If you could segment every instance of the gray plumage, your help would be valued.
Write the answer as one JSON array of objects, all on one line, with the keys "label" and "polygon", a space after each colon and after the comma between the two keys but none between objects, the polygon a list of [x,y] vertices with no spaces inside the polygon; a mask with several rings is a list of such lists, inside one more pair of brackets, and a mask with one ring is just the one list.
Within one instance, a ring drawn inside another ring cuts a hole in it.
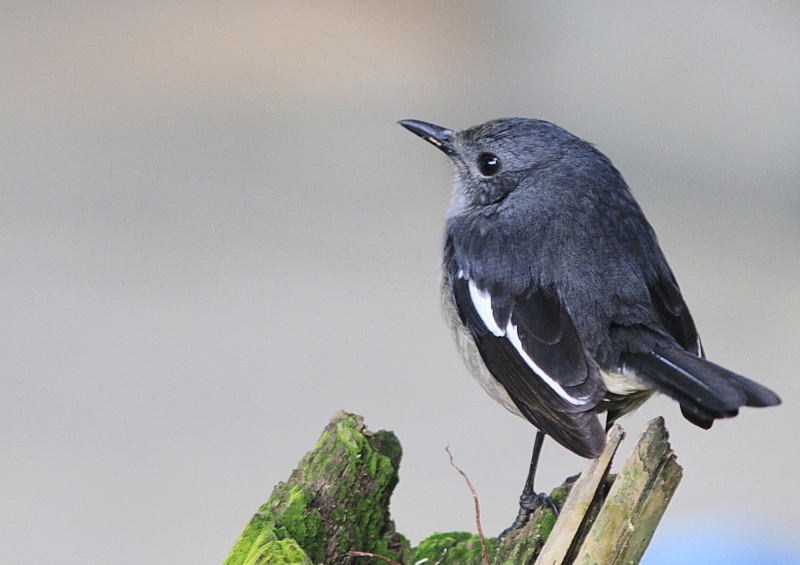
[{"label": "gray plumage", "polygon": [[458,132],[416,120],[404,120],[399,123],[449,154],[455,170],[454,190],[446,221],[443,255],[443,303],[457,343],[470,370],[495,399],[580,456],[596,457],[604,445],[604,431],[596,412],[609,411],[609,421],[637,407],[656,390],[678,400],[687,419],[706,429],[717,419],[736,415],[740,406],[770,406],[781,402],[771,390],[704,359],[696,327],[654,233],[623,179],[610,160],[591,145],[552,123],[534,119],[508,118],[495,120]]}]

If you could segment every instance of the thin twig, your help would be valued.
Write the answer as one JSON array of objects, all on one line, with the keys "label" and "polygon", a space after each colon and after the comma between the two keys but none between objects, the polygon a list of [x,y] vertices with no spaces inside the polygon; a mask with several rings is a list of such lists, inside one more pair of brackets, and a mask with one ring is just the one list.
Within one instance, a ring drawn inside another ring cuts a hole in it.
[{"label": "thin twig", "polygon": [[488,553],[482,528],[480,516],[480,507],[477,493],[466,473],[455,464],[453,456],[448,445],[447,444],[446,449],[449,456],[451,466],[464,478],[473,496],[475,507],[475,516],[478,533],[481,544],[483,558],[485,565],[490,565]]},{"label": "thin twig", "polygon": [[345,555],[348,557],[369,557],[381,560],[391,564],[392,565],[402,565],[402,564],[384,556],[368,552],[354,551],[350,551]]}]

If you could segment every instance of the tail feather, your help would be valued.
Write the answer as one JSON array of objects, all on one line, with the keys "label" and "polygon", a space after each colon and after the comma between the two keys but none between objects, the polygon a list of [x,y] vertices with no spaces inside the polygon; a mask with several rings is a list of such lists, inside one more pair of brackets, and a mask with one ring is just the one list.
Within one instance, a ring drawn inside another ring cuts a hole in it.
[{"label": "tail feather", "polygon": [[693,423],[706,429],[710,428],[715,419],[732,417],[738,414],[738,409],[742,406],[762,407],[780,404],[781,400],[773,391],[740,375],[695,355],[679,349],[657,348],[652,352],[623,355],[622,362],[625,369],[632,372],[645,383],[679,402],[684,416]]}]

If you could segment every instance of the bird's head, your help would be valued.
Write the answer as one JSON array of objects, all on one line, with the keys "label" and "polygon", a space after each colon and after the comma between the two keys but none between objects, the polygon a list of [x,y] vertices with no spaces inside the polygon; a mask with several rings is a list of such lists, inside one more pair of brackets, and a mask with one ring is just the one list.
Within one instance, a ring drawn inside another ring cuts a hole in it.
[{"label": "bird's head", "polygon": [[437,147],[450,157],[456,172],[454,207],[462,209],[489,206],[501,202],[510,194],[518,189],[535,185],[535,179],[554,174],[562,175],[574,167],[564,167],[565,160],[574,164],[592,158],[603,157],[592,146],[561,128],[547,121],[525,118],[500,118],[456,132],[440,126],[416,120],[401,120],[399,124]]}]

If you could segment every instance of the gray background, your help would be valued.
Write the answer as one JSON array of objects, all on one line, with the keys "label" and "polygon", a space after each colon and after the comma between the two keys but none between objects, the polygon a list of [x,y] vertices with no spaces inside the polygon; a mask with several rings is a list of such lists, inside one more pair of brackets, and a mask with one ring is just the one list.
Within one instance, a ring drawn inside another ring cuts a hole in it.
[{"label": "gray background", "polygon": [[[785,401],[779,409],[749,410],[705,433],[682,419],[675,404],[658,398],[622,422],[633,437],[652,416],[665,414],[685,475],[650,555],[687,548],[691,535],[751,548],[766,544],[797,557],[800,493],[796,485],[798,407],[800,168],[800,7],[794,2],[726,2],[647,4],[623,3],[201,3],[7,3],[0,7],[0,274],[2,353],[0,429],[0,560],[4,563],[220,563],[250,516],[313,443],[338,408],[363,414],[372,429],[393,429],[406,450],[392,510],[399,529],[415,541],[435,530],[474,530],[472,498],[443,451],[447,443],[479,491],[485,531],[495,535],[514,518],[534,430],[493,403],[465,373],[439,315],[437,252],[451,175],[445,157],[395,124],[401,118],[419,118],[458,129],[498,116],[523,115],[551,120],[598,145],[621,169],[654,226],[687,297],[711,358],[776,389]],[[583,460],[548,442],[538,484],[547,490],[583,467]]]}]

